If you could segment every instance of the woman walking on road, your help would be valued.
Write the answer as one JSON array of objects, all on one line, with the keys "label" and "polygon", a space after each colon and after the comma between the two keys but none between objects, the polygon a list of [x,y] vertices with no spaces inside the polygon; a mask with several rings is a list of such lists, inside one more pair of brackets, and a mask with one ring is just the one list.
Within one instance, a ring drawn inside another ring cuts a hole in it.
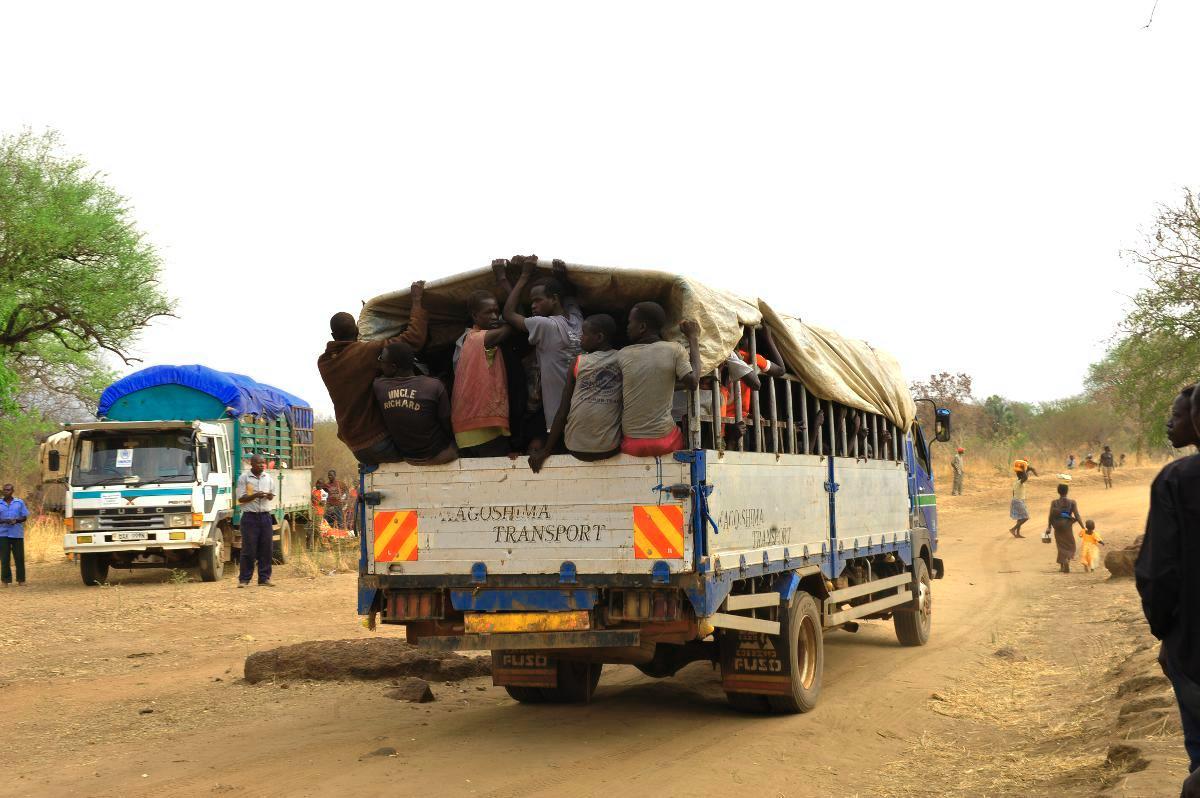
[{"label": "woman walking on road", "polygon": [[1016,538],[1023,538],[1021,528],[1025,522],[1029,520],[1029,514],[1026,503],[1026,484],[1029,474],[1029,470],[1023,469],[1017,472],[1013,488],[1010,510],[1010,518],[1017,523],[1008,531]]},{"label": "woman walking on road", "polygon": [[1047,533],[1053,530],[1057,551],[1057,559],[1061,572],[1068,573],[1070,560],[1074,558],[1076,547],[1073,531],[1075,523],[1085,527],[1075,500],[1068,498],[1069,486],[1061,483],[1058,487],[1059,497],[1051,503],[1048,522]]}]

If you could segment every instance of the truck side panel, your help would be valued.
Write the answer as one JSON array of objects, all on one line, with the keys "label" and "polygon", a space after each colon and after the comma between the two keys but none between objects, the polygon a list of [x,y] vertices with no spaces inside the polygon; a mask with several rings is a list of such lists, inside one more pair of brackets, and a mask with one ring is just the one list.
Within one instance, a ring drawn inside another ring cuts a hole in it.
[{"label": "truck side panel", "polygon": [[383,465],[367,477],[367,492],[378,492],[382,501],[369,512],[366,546],[368,574],[470,574],[473,564],[484,563],[489,574],[558,574],[566,561],[573,564],[577,573],[650,573],[657,562],[665,562],[671,574],[691,569],[692,539],[689,530],[690,503],[657,488],[689,483],[688,467],[669,458],[653,459],[622,456],[590,465],[565,455],[551,457],[539,475],[531,472],[526,458],[465,459],[441,466]]},{"label": "truck side panel", "polygon": [[863,548],[897,540],[903,541],[910,527],[910,501],[908,496],[907,473],[903,463],[879,460],[857,460],[837,458],[835,462],[835,479],[839,486],[835,495],[836,507],[836,526],[835,533],[838,546],[847,549]]},{"label": "truck side panel", "polygon": [[743,555],[749,563],[762,563],[764,552],[770,561],[783,560],[785,548],[790,557],[818,555],[827,548],[829,541],[829,504],[824,485],[828,478],[826,459],[815,455],[776,456],[772,454],[727,452],[721,457],[710,451],[707,463],[707,482],[713,489],[708,501],[710,517],[716,522],[716,530],[709,526],[706,533],[709,556],[718,558],[722,568],[736,567]]}]

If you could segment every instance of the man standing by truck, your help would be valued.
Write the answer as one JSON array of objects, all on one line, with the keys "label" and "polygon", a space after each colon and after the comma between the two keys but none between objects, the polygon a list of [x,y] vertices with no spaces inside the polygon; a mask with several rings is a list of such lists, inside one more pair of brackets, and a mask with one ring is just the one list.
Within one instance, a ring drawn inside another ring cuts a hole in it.
[{"label": "man standing by truck", "polygon": [[26,580],[24,554],[24,523],[27,519],[28,513],[26,506],[22,500],[14,497],[14,485],[4,484],[0,496],[0,580],[6,588],[11,584],[13,576],[10,564],[10,553],[16,569],[16,579],[18,586],[23,586]]},{"label": "man standing by truck", "polygon": [[957,496],[963,494],[964,472],[964,464],[963,460],[964,448],[958,447],[955,455],[951,462],[953,473],[953,480],[952,495]]},{"label": "man standing by truck", "polygon": [[275,496],[275,483],[271,475],[265,472],[265,461],[260,455],[254,455],[251,459],[251,469],[240,475],[237,485],[238,501],[242,509],[240,525],[241,541],[239,588],[248,586],[257,562],[259,586],[274,587],[271,581],[273,545],[273,519],[271,513],[271,503]]},{"label": "man standing by truck", "polygon": [[[363,464],[376,464],[400,459],[389,437],[373,392],[373,382],[379,372],[378,358],[387,340],[360,341],[357,324],[352,314],[342,312],[334,315],[330,321],[332,340],[318,359],[317,365],[332,401],[339,437]],[[427,329],[427,315],[423,307],[423,280],[411,284],[411,311],[407,329],[396,339],[405,342],[418,351],[425,345]]]}]

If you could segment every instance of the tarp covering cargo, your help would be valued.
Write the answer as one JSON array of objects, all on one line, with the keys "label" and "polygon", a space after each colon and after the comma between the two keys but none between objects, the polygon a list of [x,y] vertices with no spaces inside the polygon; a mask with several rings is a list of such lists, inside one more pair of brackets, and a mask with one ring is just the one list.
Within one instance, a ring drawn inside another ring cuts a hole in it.
[{"label": "tarp covering cargo", "polygon": [[115,382],[104,390],[99,402],[98,416],[105,417],[118,400],[139,391],[165,385],[180,385],[212,396],[235,415],[252,414],[274,418],[295,408],[309,408],[309,404],[302,399],[272,386],[260,383],[245,375],[215,370],[202,365],[158,365],[137,371]]},{"label": "tarp covering cargo", "polygon": [[[766,320],[790,372],[800,377],[815,396],[885,416],[905,430],[915,418],[915,406],[896,359],[871,347],[775,312],[764,299],[751,299],[710,288],[690,278],[665,272],[567,264],[568,274],[585,313],[611,313],[621,321],[635,302],[656,301],[668,311],[668,335],[683,343],[677,324],[687,317],[700,324],[701,365],[705,373],[711,373],[736,347],[746,325],[757,325]],[[459,337],[468,323],[466,308],[468,294],[478,289],[495,290],[495,280],[490,268],[475,270],[427,283],[423,302],[430,318],[429,345],[448,345]],[[408,289],[378,296],[366,303],[359,316],[360,335],[369,340],[398,335],[408,323],[411,305]],[[537,276],[550,276],[550,262],[540,259]],[[515,282],[516,270],[510,266],[509,278]]]}]

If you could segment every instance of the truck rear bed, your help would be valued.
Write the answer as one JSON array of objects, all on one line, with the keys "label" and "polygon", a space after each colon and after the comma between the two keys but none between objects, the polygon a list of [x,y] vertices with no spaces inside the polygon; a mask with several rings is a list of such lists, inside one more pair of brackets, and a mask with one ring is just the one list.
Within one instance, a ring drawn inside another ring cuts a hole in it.
[{"label": "truck rear bed", "polygon": [[389,462],[366,476],[366,495],[377,493],[378,503],[367,510],[366,573],[380,575],[437,575],[449,578],[476,575],[480,566],[486,574],[562,574],[565,568],[579,574],[651,574],[655,567],[677,573],[692,570],[691,501],[673,498],[667,487],[690,484],[689,466],[670,457],[651,459],[621,456],[598,463],[583,463],[568,456],[551,457],[539,475],[530,471],[526,457],[463,459],[441,466],[416,466]]}]

